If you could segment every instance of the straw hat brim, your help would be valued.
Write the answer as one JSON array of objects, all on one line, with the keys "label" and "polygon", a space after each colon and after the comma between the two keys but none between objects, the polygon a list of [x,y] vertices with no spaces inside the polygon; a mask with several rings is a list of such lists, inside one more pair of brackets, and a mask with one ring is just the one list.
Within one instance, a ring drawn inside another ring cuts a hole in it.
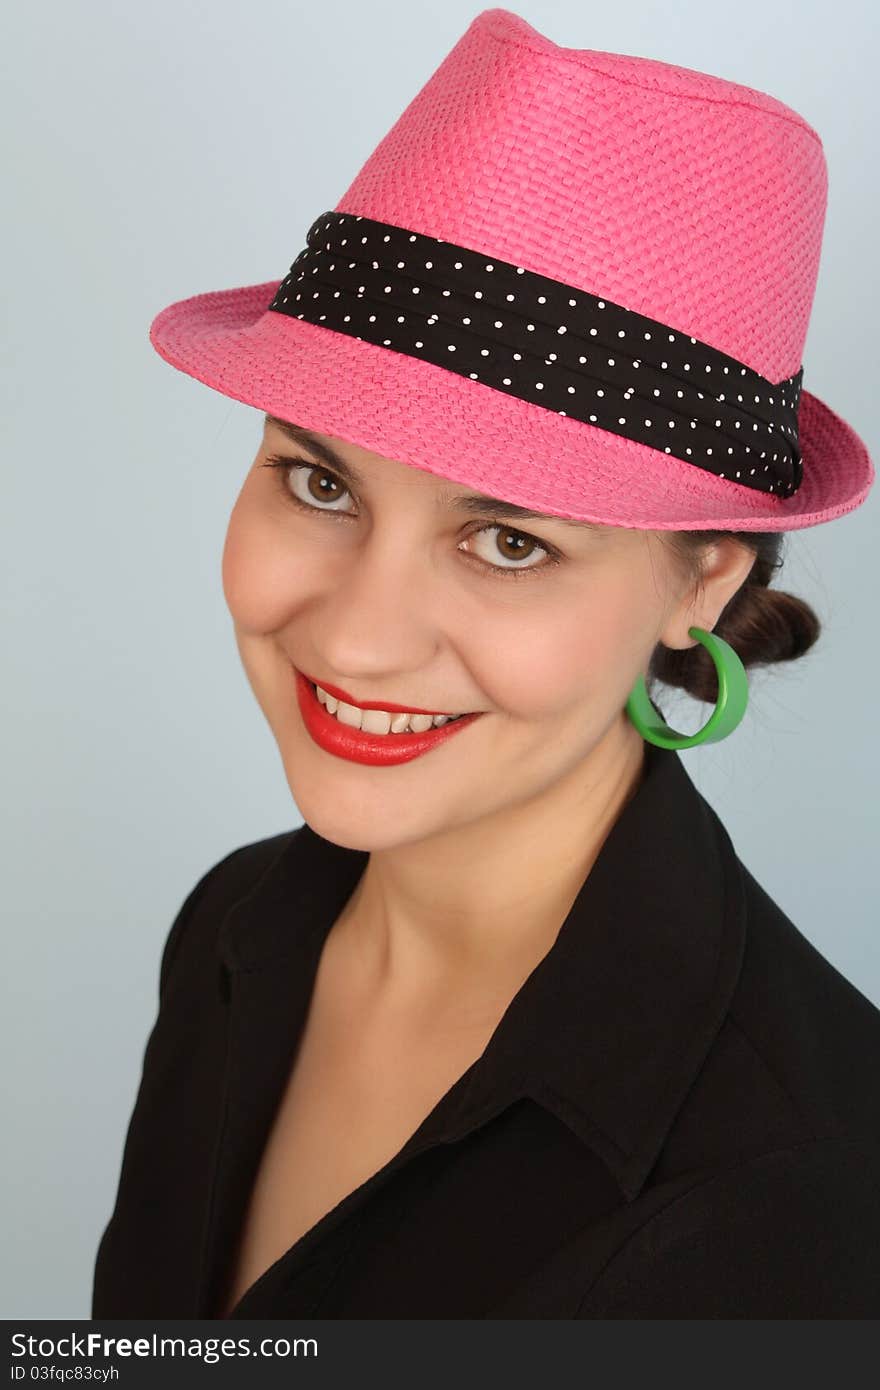
[{"label": "straw hat brim", "polygon": [[502,499],[553,515],[641,529],[793,530],[827,522],[861,505],[876,476],[866,445],[853,429],[820,399],[803,389],[798,413],[804,479],[796,494],[786,499],[736,483],[643,444],[523,400],[432,364],[312,323],[267,310],[281,281],[194,295],[166,306],[152,321],[149,340],[167,363],[229,398],[497,498],[499,468],[505,477]]}]

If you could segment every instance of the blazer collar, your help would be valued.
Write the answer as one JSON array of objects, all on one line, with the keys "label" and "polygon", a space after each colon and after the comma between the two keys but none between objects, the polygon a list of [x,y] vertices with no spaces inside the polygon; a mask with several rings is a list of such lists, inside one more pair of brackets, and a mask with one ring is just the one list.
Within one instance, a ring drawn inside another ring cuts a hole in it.
[{"label": "blazer collar", "polygon": [[[399,1157],[434,1142],[457,1139],[518,1097],[529,1096],[553,1111],[606,1164],[628,1201],[637,1197],[725,1016],[739,976],[745,941],[745,897],[737,856],[723,825],[693,784],[676,752],[646,744],[644,778],[610,831],[551,948],[514,997],[483,1052],[410,1139]],[[262,1048],[291,1049],[303,1022],[323,941],[367,865],[368,853],[337,846],[303,825],[281,841],[281,850],[252,891],[229,911],[220,932],[220,955],[229,972],[254,981],[240,996],[255,1001],[250,1058],[256,1069]],[[270,1060],[263,1051],[263,1063],[281,1085],[290,1056]],[[271,1025],[273,1009],[284,1022]]]}]

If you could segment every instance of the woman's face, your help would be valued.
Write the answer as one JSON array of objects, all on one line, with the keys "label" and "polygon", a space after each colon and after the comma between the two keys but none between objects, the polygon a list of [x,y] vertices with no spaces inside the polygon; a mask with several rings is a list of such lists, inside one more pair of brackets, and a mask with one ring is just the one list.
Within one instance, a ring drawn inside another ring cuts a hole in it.
[{"label": "woman's face", "polygon": [[[312,438],[335,452],[332,466],[312,446],[295,442],[269,417],[263,440],[232,512],[222,562],[223,586],[248,680],[277,741],[294,801],[312,829],[339,844],[371,851],[462,828],[546,793],[574,773],[601,741],[639,738],[623,711],[629,692],[666,630],[688,643],[682,584],[655,533],[611,526],[574,525],[558,519],[498,519],[498,508],[473,502],[474,491],[345,442],[312,432]],[[395,766],[371,765],[336,755],[313,741],[298,703],[294,668],[349,693],[358,703],[482,715],[428,752]]]}]

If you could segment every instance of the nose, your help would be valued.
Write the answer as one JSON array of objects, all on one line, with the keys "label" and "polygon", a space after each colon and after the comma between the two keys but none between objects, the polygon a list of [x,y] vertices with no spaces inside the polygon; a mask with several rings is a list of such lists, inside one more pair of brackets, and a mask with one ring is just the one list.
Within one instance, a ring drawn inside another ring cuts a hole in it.
[{"label": "nose", "polygon": [[375,527],[367,538],[334,565],[314,612],[317,626],[313,636],[313,649],[321,653],[328,670],[354,681],[414,671],[424,671],[442,645],[449,602],[424,553],[420,556],[404,526],[392,535]]}]

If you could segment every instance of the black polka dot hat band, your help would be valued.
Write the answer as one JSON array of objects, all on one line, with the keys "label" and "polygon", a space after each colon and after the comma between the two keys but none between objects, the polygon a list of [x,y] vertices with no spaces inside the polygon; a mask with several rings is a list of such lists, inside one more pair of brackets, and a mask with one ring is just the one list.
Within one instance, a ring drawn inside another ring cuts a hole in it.
[{"label": "black polka dot hat band", "polygon": [[[787,531],[831,521],[863,503],[876,477],[865,442],[845,420],[808,389],[804,351],[819,267],[829,181],[821,139],[801,114],[773,96],[724,78],[645,57],[560,46],[512,11],[491,7],[476,16],[385,133],[329,211],[291,210],[289,160],[264,212],[276,209],[287,274],[176,300],[155,316],[150,341],[163,359],[224,395],[283,421],[421,471],[538,516],[649,530]],[[278,122],[290,128],[292,150],[314,134],[297,102],[284,90],[269,94]]]},{"label": "black polka dot hat band", "polygon": [[790,497],[803,480],[797,418],[803,370],[776,384],[699,340],[598,296],[463,247],[373,219],[327,211],[312,224],[306,242],[267,308],[421,359],[548,409],[643,443],[741,485]]}]

